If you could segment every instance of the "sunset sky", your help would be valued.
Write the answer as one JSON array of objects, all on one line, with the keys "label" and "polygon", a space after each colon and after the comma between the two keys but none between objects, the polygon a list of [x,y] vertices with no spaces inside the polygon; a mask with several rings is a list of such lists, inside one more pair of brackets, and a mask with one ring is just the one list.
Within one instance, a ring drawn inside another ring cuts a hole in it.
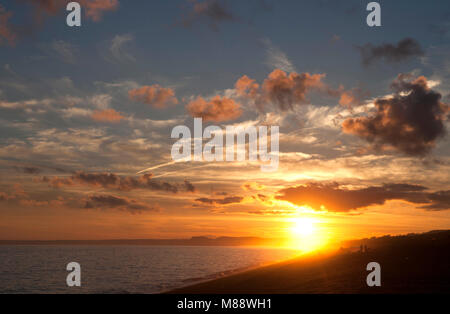
[{"label": "sunset sky", "polygon": [[[214,236],[307,237],[328,241],[379,235],[418,232],[450,228],[450,140],[447,136],[450,98],[450,3],[446,1],[379,1],[382,7],[382,27],[367,27],[367,1],[234,1],[206,0],[144,1],[103,0],[79,1],[83,9],[82,27],[67,27],[64,1],[0,1],[0,240],[179,238],[195,236]],[[193,126],[193,117],[203,117],[205,125],[280,126],[280,161],[278,171],[269,173],[261,171],[259,162],[191,162],[171,163],[172,129],[178,125]]]}]

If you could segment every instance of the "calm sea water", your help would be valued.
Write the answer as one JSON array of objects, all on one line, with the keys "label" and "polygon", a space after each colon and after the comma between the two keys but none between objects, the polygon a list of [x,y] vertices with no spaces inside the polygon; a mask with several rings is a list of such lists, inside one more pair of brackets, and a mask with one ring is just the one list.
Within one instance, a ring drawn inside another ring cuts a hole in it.
[{"label": "calm sea water", "polygon": [[[158,293],[166,290],[191,284],[198,281],[216,278],[240,270],[290,258],[295,255],[296,251],[277,249],[225,247],[141,246],[0,246],[0,293]],[[68,288],[66,284],[67,271],[65,266],[70,262],[78,262],[81,266],[81,276],[82,286],[78,288]]]}]

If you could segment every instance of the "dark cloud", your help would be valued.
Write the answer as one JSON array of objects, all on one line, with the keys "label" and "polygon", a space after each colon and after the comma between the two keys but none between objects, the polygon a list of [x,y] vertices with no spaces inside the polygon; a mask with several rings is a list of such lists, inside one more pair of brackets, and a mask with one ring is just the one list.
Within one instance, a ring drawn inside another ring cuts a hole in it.
[{"label": "dark cloud", "polygon": [[143,189],[176,193],[181,189],[191,192],[195,191],[195,187],[190,182],[186,181],[181,186],[166,182],[154,181],[151,174],[146,174],[139,177],[121,176],[111,173],[92,173],[78,172],[67,178],[55,177],[43,177],[41,180],[56,188],[64,186],[85,185],[108,189],[114,189],[122,191],[128,191],[138,189]]},{"label": "dark cloud", "polygon": [[150,206],[144,203],[131,199],[110,195],[92,195],[94,196],[89,196],[85,202],[85,208],[88,209],[101,209],[99,210],[113,209],[135,213],[153,211],[159,211],[158,207]]},{"label": "dark cloud", "polygon": [[206,0],[202,1],[190,0],[189,2],[191,6],[190,11],[187,15],[183,17],[182,22],[183,27],[190,27],[196,23],[206,23],[212,30],[217,31],[219,30],[219,24],[223,22],[230,22],[238,20],[228,7],[226,1],[218,0]]},{"label": "dark cloud", "polygon": [[41,173],[42,170],[40,168],[34,167],[23,167],[15,166],[13,167],[16,171],[25,173],[26,174],[37,174]]},{"label": "dark cloud", "polygon": [[244,198],[239,196],[229,196],[231,197],[226,197],[221,199],[203,198],[196,199],[196,201],[204,204],[217,205],[225,205],[237,203],[241,203]]},{"label": "dark cloud", "polygon": [[386,184],[382,185],[388,190],[400,192],[416,192],[423,191],[427,190],[427,188],[423,186],[419,185],[403,184]]},{"label": "dark cloud", "polygon": [[357,47],[361,54],[363,64],[367,66],[378,60],[382,60],[393,63],[396,62],[401,62],[410,58],[424,55],[424,52],[420,44],[415,40],[411,38],[406,38],[395,44],[386,43],[376,46],[368,43],[360,47]]},{"label": "dark cloud", "polygon": [[446,210],[450,208],[450,190],[446,190],[448,191],[441,191],[429,194],[428,197],[431,200],[431,204],[423,206],[424,209],[432,211]]},{"label": "dark cloud", "polygon": [[326,184],[318,183],[311,183],[304,185],[280,190],[276,198],[280,200],[288,201],[299,206],[309,206],[315,210],[326,210],[330,212],[347,212],[353,210],[361,209],[373,205],[382,205],[389,200],[401,200],[417,204],[427,204],[421,207],[430,210],[443,210],[450,209],[450,191],[446,191],[433,193],[426,192],[427,188],[419,185],[401,184],[386,184],[382,186],[377,186],[351,190],[341,186],[337,183],[330,183]]},{"label": "dark cloud", "polygon": [[258,195],[254,195],[251,197],[255,200],[260,201],[264,203],[266,203],[270,201],[270,200],[269,196],[262,194],[256,194]]},{"label": "dark cloud", "polygon": [[344,121],[343,126],[343,131],[347,133],[356,135],[374,144],[378,148],[386,148],[386,146],[391,146],[408,155],[419,156],[429,153],[434,146],[437,140],[445,135],[446,131],[444,122],[447,118],[449,107],[441,102],[441,95],[428,87],[427,79],[423,76],[411,81],[406,80],[410,77],[406,75],[399,75],[392,85],[395,92],[394,96],[389,98],[379,98],[375,100],[376,113],[366,117],[350,118]]},{"label": "dark cloud", "polygon": [[186,191],[191,192],[192,192],[192,193],[197,191],[196,187],[191,183],[189,181],[185,180],[184,183]]},{"label": "dark cloud", "polygon": [[10,198],[14,198],[14,197],[7,194],[3,192],[0,192],[0,201],[6,201],[12,199]]}]

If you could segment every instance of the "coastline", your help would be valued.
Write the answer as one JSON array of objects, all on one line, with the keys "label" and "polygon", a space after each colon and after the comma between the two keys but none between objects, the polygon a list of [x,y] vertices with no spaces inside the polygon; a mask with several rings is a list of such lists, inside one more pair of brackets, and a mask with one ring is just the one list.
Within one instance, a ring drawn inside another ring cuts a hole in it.
[{"label": "coastline", "polygon": [[195,278],[190,278],[183,280],[185,284],[175,288],[171,288],[160,292],[157,294],[173,294],[185,289],[189,289],[198,285],[214,282],[217,280],[223,279],[238,275],[244,274],[261,269],[272,266],[289,262],[297,259],[301,256],[296,256],[283,260],[277,260],[265,263],[261,263],[257,265],[233,269],[226,270],[215,273],[210,274],[203,277]]},{"label": "coastline", "polygon": [[[163,294],[219,294],[223,295],[232,294],[383,294],[450,294],[450,249],[450,231],[417,235],[368,239],[369,250],[356,252],[343,249],[331,254],[316,252],[290,260],[250,270],[168,291]],[[366,280],[369,273],[366,265],[376,261],[381,267],[381,273],[382,283],[380,287],[369,287]]]}]

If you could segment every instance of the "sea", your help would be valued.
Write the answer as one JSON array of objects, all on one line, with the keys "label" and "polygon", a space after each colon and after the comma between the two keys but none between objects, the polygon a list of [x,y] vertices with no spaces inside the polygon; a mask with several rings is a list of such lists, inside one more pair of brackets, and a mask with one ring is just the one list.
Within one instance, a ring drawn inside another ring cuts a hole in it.
[{"label": "sea", "polygon": [[[96,294],[154,294],[212,279],[218,278],[242,271],[295,257],[299,253],[293,250],[266,248],[172,246],[134,246],[128,245],[116,246],[112,245],[104,246],[82,246],[58,245],[52,246],[42,245],[18,246],[0,246],[0,293],[25,294]],[[72,262],[80,264],[81,274],[81,287],[67,287],[66,279],[70,272],[66,270],[67,265]]]}]

